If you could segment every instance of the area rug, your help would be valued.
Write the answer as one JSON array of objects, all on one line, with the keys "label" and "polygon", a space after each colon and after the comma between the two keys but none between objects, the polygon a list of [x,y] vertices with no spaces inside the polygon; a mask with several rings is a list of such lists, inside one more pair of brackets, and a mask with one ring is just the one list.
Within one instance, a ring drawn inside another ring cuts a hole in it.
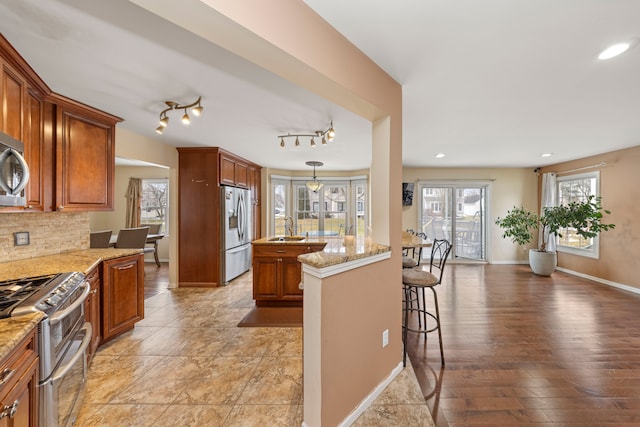
[{"label": "area rug", "polygon": [[239,327],[302,327],[303,321],[303,311],[302,307],[254,307],[238,324]]}]

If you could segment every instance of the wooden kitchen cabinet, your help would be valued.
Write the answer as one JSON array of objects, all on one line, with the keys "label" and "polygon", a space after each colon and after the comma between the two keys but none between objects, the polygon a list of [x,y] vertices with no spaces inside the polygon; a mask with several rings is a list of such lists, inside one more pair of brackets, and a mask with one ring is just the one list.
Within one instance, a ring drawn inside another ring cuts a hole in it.
[{"label": "wooden kitchen cabinet", "polygon": [[0,208],[2,212],[27,210],[36,211],[96,211],[113,210],[115,158],[115,126],[121,119],[53,92],[5,38],[0,33],[0,130],[24,143],[24,154],[30,169],[30,179],[26,189],[27,207]]},{"label": "wooden kitchen cabinet", "polygon": [[38,427],[38,391],[37,387],[39,379],[38,372],[38,358],[36,348],[36,328],[24,338],[20,342],[0,363],[0,427]]},{"label": "wooden kitchen cabinet", "polygon": [[142,253],[134,255],[107,260],[102,262],[102,293],[101,320],[102,339],[104,343],[120,334],[133,328],[135,323],[144,318],[144,258]]},{"label": "wooden kitchen cabinet", "polygon": [[120,119],[58,95],[47,98],[55,104],[55,121],[56,125],[55,140],[56,160],[55,171],[55,211],[91,211],[112,210],[114,193],[115,159],[115,125]]},{"label": "wooden kitchen cabinet", "polygon": [[228,185],[244,188],[249,188],[248,179],[249,166],[247,162],[242,159],[227,152],[220,151],[219,155],[220,175],[219,184]]},{"label": "wooden kitchen cabinet", "polygon": [[90,292],[85,304],[85,321],[89,322],[92,326],[93,334],[91,341],[87,350],[87,362],[89,365],[97,349],[101,342],[101,281],[99,267],[96,267],[86,275],[86,280],[90,286]]},{"label": "wooden kitchen cabinet", "polygon": [[253,245],[253,296],[257,306],[302,306],[303,292],[299,287],[302,275],[302,267],[297,258],[300,254],[322,251],[326,243],[285,244],[271,243]]},{"label": "wooden kitchen cabinet", "polygon": [[[248,188],[250,182],[259,182],[261,167],[219,148],[183,147],[177,148],[179,155],[178,178],[178,225],[179,229],[178,246],[178,282],[180,287],[214,287],[223,285],[221,262],[221,185],[229,185]],[[260,210],[253,208],[253,223],[260,221]],[[250,181],[249,173],[250,169],[253,174]],[[258,238],[254,233],[253,238]]]}]

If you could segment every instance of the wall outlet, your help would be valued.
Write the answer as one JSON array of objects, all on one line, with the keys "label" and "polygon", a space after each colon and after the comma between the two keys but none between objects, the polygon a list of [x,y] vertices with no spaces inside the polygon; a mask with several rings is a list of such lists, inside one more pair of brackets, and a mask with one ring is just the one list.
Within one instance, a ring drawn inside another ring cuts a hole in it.
[{"label": "wall outlet", "polygon": [[382,336],[382,346],[383,348],[387,346],[389,343],[389,330],[387,329],[383,331]]},{"label": "wall outlet", "polygon": [[14,246],[20,246],[29,245],[30,241],[29,236],[29,232],[25,231],[21,232],[17,232],[13,233],[14,235]]}]

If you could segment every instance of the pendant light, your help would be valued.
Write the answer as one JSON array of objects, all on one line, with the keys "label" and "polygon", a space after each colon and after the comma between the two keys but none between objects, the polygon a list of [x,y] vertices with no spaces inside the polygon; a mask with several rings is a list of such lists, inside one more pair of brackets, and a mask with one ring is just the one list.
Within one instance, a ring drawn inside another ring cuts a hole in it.
[{"label": "pendant light", "polygon": [[305,185],[311,191],[315,193],[317,193],[322,187],[323,185],[324,184],[317,180],[316,176],[316,172],[315,168],[321,166],[323,166],[323,163],[318,161],[308,161],[307,160],[306,165],[311,166],[313,166],[313,178],[311,181],[307,181]]}]

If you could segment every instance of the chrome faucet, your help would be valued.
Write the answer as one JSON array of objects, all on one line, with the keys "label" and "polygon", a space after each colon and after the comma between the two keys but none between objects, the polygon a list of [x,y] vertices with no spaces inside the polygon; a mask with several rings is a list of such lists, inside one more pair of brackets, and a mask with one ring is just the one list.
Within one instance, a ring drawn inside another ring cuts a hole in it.
[{"label": "chrome faucet", "polygon": [[[288,230],[290,236],[293,236],[294,230],[294,222],[292,217],[291,216],[287,216],[285,219],[285,231]],[[288,220],[290,223],[290,225],[287,225]]]}]

